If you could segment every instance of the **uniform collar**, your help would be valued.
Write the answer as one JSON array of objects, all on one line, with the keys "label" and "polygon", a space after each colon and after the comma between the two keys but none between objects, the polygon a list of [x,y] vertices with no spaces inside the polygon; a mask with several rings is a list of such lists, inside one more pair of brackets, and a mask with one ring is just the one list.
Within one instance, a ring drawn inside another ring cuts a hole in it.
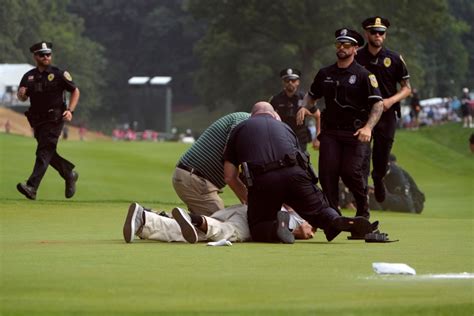
[{"label": "uniform collar", "polygon": [[368,46],[368,42],[365,46],[364,44],[363,51],[364,49],[369,56],[377,57],[385,55],[385,51],[386,51],[384,46],[383,45],[381,49],[376,55],[372,55],[372,54],[369,50]]},{"label": "uniform collar", "polygon": [[346,68],[339,68],[336,62],[334,65],[334,67],[340,72],[344,72],[346,71],[352,73],[356,73],[355,68],[357,64],[356,60],[354,59],[352,63]]},{"label": "uniform collar", "polygon": [[[48,73],[52,73],[53,71],[52,66],[50,65],[45,68],[44,72]],[[37,66],[36,69],[38,72],[41,72]]]}]

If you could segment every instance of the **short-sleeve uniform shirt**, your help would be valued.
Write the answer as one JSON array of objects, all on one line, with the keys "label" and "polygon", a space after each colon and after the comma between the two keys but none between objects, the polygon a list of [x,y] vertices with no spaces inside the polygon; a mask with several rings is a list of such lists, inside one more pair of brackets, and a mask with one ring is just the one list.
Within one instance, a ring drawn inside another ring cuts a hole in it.
[{"label": "short-sleeve uniform shirt", "polygon": [[42,72],[35,68],[27,72],[22,78],[19,86],[27,88],[26,94],[30,99],[30,111],[37,113],[44,113],[51,109],[62,108],[65,103],[64,90],[71,92],[75,90],[76,86],[72,79],[71,75],[67,72],[53,66],[50,66]]},{"label": "short-sleeve uniform shirt", "polygon": [[256,165],[262,165],[284,159],[286,154],[292,154],[298,151],[298,144],[296,136],[288,125],[278,121],[268,114],[264,114],[254,116],[236,126],[230,136],[224,154],[224,160],[228,161],[237,166],[243,162],[247,162]]},{"label": "short-sleeve uniform shirt", "polygon": [[[401,55],[394,51],[383,48],[375,56],[370,53],[367,45],[358,50],[357,54],[355,57],[356,61],[363,66],[370,72],[376,76],[380,87],[380,91],[383,98],[388,98],[397,93],[397,83],[410,78],[409,74],[405,63]],[[392,106],[389,110],[392,109],[400,113],[400,103],[398,102]]]},{"label": "short-sleeve uniform shirt", "polygon": [[282,121],[290,126],[297,136],[300,144],[305,144],[311,141],[307,126],[305,124],[301,125],[297,125],[296,119],[296,115],[298,111],[302,106],[302,102],[304,97],[304,93],[298,90],[293,96],[289,97],[284,90],[280,92],[280,93],[272,97],[269,102],[280,116]]},{"label": "short-sleeve uniform shirt", "polygon": [[324,129],[356,130],[366,123],[373,104],[382,100],[376,77],[363,67],[354,61],[348,68],[340,68],[335,64],[321,69],[316,75],[308,93],[314,99],[319,99],[324,97],[326,106],[322,113],[322,124]]}]

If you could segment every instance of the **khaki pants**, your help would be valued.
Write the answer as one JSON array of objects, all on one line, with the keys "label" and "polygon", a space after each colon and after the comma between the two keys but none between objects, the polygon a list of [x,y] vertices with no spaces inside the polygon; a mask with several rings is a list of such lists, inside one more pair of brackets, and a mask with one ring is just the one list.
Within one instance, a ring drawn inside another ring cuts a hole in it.
[{"label": "khaki pants", "polygon": [[205,215],[209,216],[215,212],[224,209],[224,205],[223,200],[217,195],[221,192],[213,183],[190,172],[176,167],[172,179],[174,189],[182,201],[186,204],[189,211],[194,214],[201,215]]},{"label": "khaki pants", "polygon": [[[208,229],[206,234],[197,229],[199,241],[217,241],[222,239],[226,239],[232,242],[241,242],[250,240],[250,234],[247,222],[247,207],[244,205],[236,205],[216,212],[210,217],[205,217]],[[174,219],[161,216],[152,212],[145,212],[145,224],[142,231],[139,236],[144,239],[156,240],[160,241],[173,242],[173,241],[184,242],[179,225]]]}]

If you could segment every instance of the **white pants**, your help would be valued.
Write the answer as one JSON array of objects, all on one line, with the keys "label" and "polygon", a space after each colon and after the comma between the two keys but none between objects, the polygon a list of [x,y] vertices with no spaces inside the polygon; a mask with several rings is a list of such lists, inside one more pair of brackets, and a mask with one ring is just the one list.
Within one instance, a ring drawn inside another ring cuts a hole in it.
[{"label": "white pants", "polygon": [[[207,233],[205,234],[197,228],[199,241],[216,241],[224,239],[234,242],[241,242],[251,240],[247,219],[247,205],[236,205],[217,211],[209,217],[205,216],[207,224]],[[145,224],[139,237],[146,239],[171,242],[176,241],[184,242],[179,225],[174,219],[165,217],[152,212],[145,212]]]}]

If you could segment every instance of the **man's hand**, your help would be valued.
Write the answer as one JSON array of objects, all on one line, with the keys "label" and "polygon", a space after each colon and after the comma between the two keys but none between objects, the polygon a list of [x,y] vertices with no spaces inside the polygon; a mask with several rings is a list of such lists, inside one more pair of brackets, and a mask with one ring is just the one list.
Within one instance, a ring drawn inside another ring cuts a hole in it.
[{"label": "man's hand", "polygon": [[311,115],[311,113],[307,108],[303,107],[301,107],[298,111],[296,117],[296,121],[297,125],[301,125],[304,124],[305,116],[310,115]]},{"label": "man's hand", "polygon": [[370,142],[371,138],[372,131],[371,131],[370,127],[368,127],[367,125],[357,130],[353,135],[358,137],[358,140],[362,142]]},{"label": "man's hand", "polygon": [[320,141],[319,141],[316,136],[315,138],[312,142],[312,146],[314,150],[319,150],[320,145]]},{"label": "man's hand", "polygon": [[18,91],[17,92],[17,98],[21,101],[23,102],[27,100],[28,98],[27,94],[26,96],[27,88],[25,87],[20,87]]},{"label": "man's hand", "polygon": [[293,232],[292,232],[296,239],[310,239],[314,237],[314,234],[316,230],[313,231],[313,227],[307,222],[303,222],[302,224],[293,230]]},{"label": "man's hand", "polygon": [[70,110],[67,110],[63,112],[63,120],[69,122],[71,121],[73,116]]},{"label": "man's hand", "polygon": [[393,103],[390,98],[388,99],[383,99],[383,111],[385,112],[390,109],[393,104]]}]

